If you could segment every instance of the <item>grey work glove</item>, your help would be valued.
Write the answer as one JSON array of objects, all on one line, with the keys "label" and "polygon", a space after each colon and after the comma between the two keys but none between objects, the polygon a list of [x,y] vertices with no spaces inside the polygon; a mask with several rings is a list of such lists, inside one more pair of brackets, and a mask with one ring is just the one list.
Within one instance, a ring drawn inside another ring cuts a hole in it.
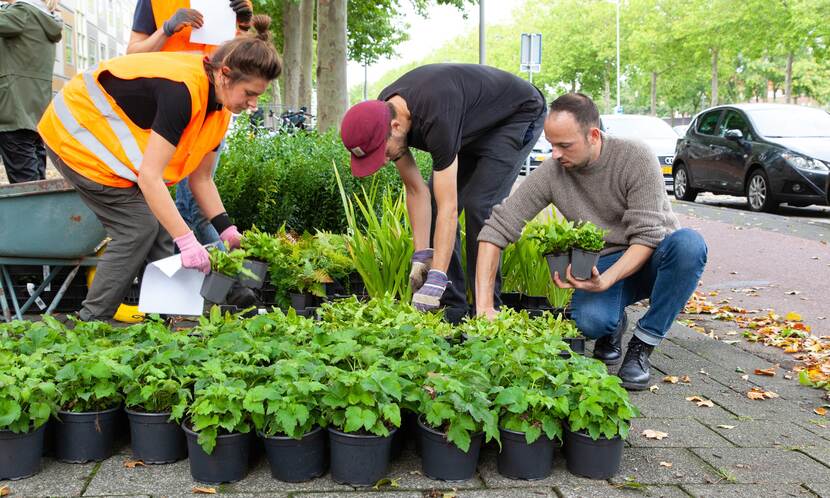
[{"label": "grey work glove", "polygon": [[230,5],[236,14],[238,23],[246,24],[250,22],[253,16],[253,6],[250,0],[230,0]]},{"label": "grey work glove", "polygon": [[431,266],[434,251],[431,247],[420,251],[415,251],[412,257],[411,264],[411,270],[409,278],[411,288],[414,293],[420,290],[424,284]]},{"label": "grey work glove", "polygon": [[169,37],[185,28],[187,26],[191,26],[195,29],[201,28],[203,21],[203,17],[201,13],[194,9],[189,9],[181,8],[176,11],[171,18],[164,22],[163,27],[165,34]]}]

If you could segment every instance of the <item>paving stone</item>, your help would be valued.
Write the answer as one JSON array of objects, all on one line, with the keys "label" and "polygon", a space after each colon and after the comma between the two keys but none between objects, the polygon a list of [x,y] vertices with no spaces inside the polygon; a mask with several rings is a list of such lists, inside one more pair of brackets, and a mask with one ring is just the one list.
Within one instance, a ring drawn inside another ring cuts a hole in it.
[{"label": "paving stone", "polygon": [[[673,419],[639,418],[632,421],[632,425],[628,442],[634,447],[675,447],[679,448],[694,447],[713,447],[734,446],[730,441],[722,437],[705,425],[693,419]],[[661,440],[646,438],[642,433],[647,429],[666,433],[669,435]]]},{"label": "paving stone", "polygon": [[188,460],[162,465],[154,465],[138,466],[134,468],[125,468],[123,464],[132,457],[127,455],[117,455],[104,462],[88,486],[85,494],[93,496],[98,495],[104,496],[120,494],[125,492],[154,495],[189,494],[194,486],[204,486],[191,478]]},{"label": "paving stone", "polygon": [[820,417],[814,414],[813,416],[808,416],[801,420],[795,420],[794,423],[799,426],[830,441],[830,419],[824,417]]},{"label": "paving stone", "polygon": [[[699,394],[709,399],[709,395],[704,394],[698,389],[693,391],[690,387],[686,393],[681,394],[669,388],[665,390],[661,383],[660,388],[656,393],[647,391],[639,393],[631,393],[631,401],[639,408],[641,417],[662,419],[675,418],[684,418],[702,420],[720,420],[732,417],[731,413],[716,405],[710,408],[706,407],[699,407],[684,398]],[[668,384],[667,386],[675,387]]]},{"label": "paving stone", "polygon": [[[552,488],[538,487],[531,488],[511,489],[491,489],[469,490],[462,490],[454,491],[453,495],[458,498],[543,498],[547,497],[552,498],[558,497]],[[442,494],[435,494],[436,498],[442,498]],[[430,496],[428,493],[426,496]]]},{"label": "paving stone", "polygon": [[301,492],[292,494],[290,498],[423,498],[423,493],[419,491],[367,491],[345,492],[339,491],[337,492],[329,492],[311,493]]},{"label": "paving stone", "polygon": [[[624,484],[629,481],[645,484],[662,484],[705,483],[717,478],[709,467],[697,457],[686,449],[666,448],[628,448],[623,453],[621,467],[617,475],[610,480],[613,484]],[[671,463],[671,468],[659,465],[662,462]]]},{"label": "paving stone", "polygon": [[[776,446],[784,448],[816,446],[827,444],[825,440],[796,425],[786,421],[753,420],[749,421],[739,420],[735,422],[723,422],[711,425],[711,429],[738,446],[747,448]],[[722,424],[735,426],[731,429],[717,427]]]},{"label": "paving stone", "polygon": [[734,479],[734,483],[800,483],[808,481],[819,481],[830,480],[830,469],[817,462],[806,455],[798,452],[774,448],[755,449],[751,448],[694,448],[690,450],[716,469],[722,470],[721,478],[727,481]]},{"label": "paving stone", "polygon": [[683,485],[682,488],[691,495],[697,498],[756,498],[760,496],[791,497],[801,497],[805,498],[815,496],[810,491],[796,484],[786,485],[763,485],[763,487],[756,484],[729,484],[717,483],[719,484],[697,485]]},{"label": "paving stone", "polygon": [[42,458],[42,471],[31,478],[14,481],[0,481],[0,486],[8,486],[11,492],[9,496],[17,496],[31,498],[53,496],[80,496],[88,479],[98,464],[97,463],[77,464],[62,463],[50,458]]},{"label": "paving stone", "polygon": [[739,417],[746,417],[759,420],[791,420],[795,418],[807,418],[812,411],[813,404],[808,402],[803,404],[797,400],[787,400],[779,398],[760,400],[751,400],[745,394],[751,390],[747,387],[745,391],[739,393],[729,390],[725,390],[719,393],[715,400],[717,404]]},{"label": "paving stone", "polygon": [[617,497],[642,497],[669,498],[688,498],[688,495],[677,486],[640,486],[630,489],[605,485],[591,484],[593,485],[571,487],[569,486],[557,486],[560,495],[566,498],[594,498]]},{"label": "paving stone", "polygon": [[540,487],[560,486],[562,485],[576,487],[594,485],[597,481],[581,477],[574,475],[567,471],[566,464],[563,455],[557,450],[554,455],[554,464],[552,472],[550,476],[544,479],[532,481],[511,479],[503,476],[498,473],[495,455],[491,458],[486,458],[479,467],[479,473],[485,485],[489,488],[507,488]]},{"label": "paving stone", "polygon": [[830,498],[830,484],[826,483],[818,483],[808,482],[803,485],[818,496],[822,498]]},{"label": "paving stone", "polygon": [[825,444],[823,445],[818,445],[814,447],[810,447],[802,448],[797,451],[799,451],[806,454],[810,457],[829,467],[830,467],[830,446]]}]

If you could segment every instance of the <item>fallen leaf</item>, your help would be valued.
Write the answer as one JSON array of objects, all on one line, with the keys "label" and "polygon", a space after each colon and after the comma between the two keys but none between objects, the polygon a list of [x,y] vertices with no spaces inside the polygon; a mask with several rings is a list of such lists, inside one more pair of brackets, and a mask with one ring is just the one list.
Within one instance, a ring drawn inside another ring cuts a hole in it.
[{"label": "fallen leaf", "polygon": [[123,466],[126,468],[130,468],[130,469],[134,468],[138,466],[145,466],[145,463],[141,460],[128,460],[124,462]]},{"label": "fallen leaf", "polygon": [[457,498],[457,494],[453,492],[445,492],[442,494],[442,498]]},{"label": "fallen leaf", "polygon": [[690,384],[691,382],[691,380],[689,376],[688,375],[684,375],[684,376],[680,378],[680,381],[685,384]]},{"label": "fallen leaf", "polygon": [[780,396],[776,393],[771,391],[765,391],[762,389],[757,387],[753,387],[747,394],[747,398],[754,400],[761,400],[777,398]]},{"label": "fallen leaf", "polygon": [[740,373],[744,373],[745,371],[740,367],[736,367],[735,370],[736,372]]},{"label": "fallen leaf", "polygon": [[194,487],[193,489],[193,493],[200,494],[216,494],[217,492],[215,488],[211,487]]},{"label": "fallen leaf", "polygon": [[656,384],[649,387],[649,391],[653,393],[657,392],[659,389],[658,384],[657,386]]},{"label": "fallen leaf", "polygon": [[699,396],[693,396],[684,398],[688,401],[691,401],[696,403],[698,407],[713,407],[714,403],[710,400],[708,400]]},{"label": "fallen leaf", "polygon": [[827,409],[824,407],[819,407],[815,409],[814,408],[814,413],[815,413],[820,416],[825,416],[827,412]]},{"label": "fallen leaf", "polygon": [[787,380],[791,380],[792,378],[792,376],[790,375],[784,375],[783,378]]},{"label": "fallen leaf", "polygon": [[755,376],[756,375],[763,376],[767,376],[774,377],[776,374],[776,366],[775,366],[765,369],[760,369],[756,368],[754,371]]},{"label": "fallen leaf", "polygon": [[679,382],[679,377],[675,376],[668,376],[664,377],[663,382],[667,383],[676,384]]},{"label": "fallen leaf", "polygon": [[798,322],[802,321],[802,318],[800,314],[795,312],[790,312],[785,316],[785,320],[790,321],[794,321]]},{"label": "fallen leaf", "polygon": [[653,430],[649,429],[645,429],[641,434],[648,439],[652,439],[661,440],[668,437],[668,433]]},{"label": "fallen leaf", "polygon": [[673,464],[674,463],[661,461],[660,463],[659,461],[659,466],[668,468],[672,468]]},{"label": "fallen leaf", "polygon": [[722,343],[729,345],[733,345],[742,342],[739,340],[723,340]]},{"label": "fallen leaf", "polygon": [[764,393],[751,391],[747,393],[747,397],[752,400],[764,400],[765,398],[763,394]]},{"label": "fallen leaf", "polygon": [[727,429],[727,430],[735,428],[735,426],[731,425],[728,425],[722,424],[717,426],[717,427],[723,429]]},{"label": "fallen leaf", "polygon": [[2,485],[4,486],[0,486],[0,497],[9,495],[11,492],[10,488],[6,485]]},{"label": "fallen leaf", "polygon": [[383,478],[376,482],[372,489],[378,490],[385,486],[388,486],[392,488],[398,488],[399,484],[397,479]]}]

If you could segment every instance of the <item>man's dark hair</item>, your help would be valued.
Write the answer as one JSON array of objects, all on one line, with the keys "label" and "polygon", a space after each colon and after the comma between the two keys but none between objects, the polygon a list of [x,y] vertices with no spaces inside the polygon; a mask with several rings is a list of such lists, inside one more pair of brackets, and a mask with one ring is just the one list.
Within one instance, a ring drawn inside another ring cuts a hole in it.
[{"label": "man's dark hair", "polygon": [[583,132],[587,134],[590,129],[594,127],[599,128],[600,124],[599,112],[594,102],[587,95],[580,93],[568,93],[560,96],[551,103],[550,108],[550,114],[557,112],[568,112],[573,115]]}]

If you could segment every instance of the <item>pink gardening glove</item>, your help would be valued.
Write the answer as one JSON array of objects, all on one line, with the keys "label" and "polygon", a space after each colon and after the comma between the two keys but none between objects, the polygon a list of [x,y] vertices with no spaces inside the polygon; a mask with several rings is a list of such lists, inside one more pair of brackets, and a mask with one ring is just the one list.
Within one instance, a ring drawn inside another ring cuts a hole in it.
[{"label": "pink gardening glove", "polygon": [[232,225],[225,229],[220,235],[221,240],[227,243],[227,244],[231,250],[236,249],[240,247],[241,235],[236,226]]},{"label": "pink gardening glove", "polygon": [[195,269],[203,273],[209,273],[210,269],[210,262],[208,252],[198,241],[192,231],[173,240],[180,250],[183,267],[188,268]]}]

